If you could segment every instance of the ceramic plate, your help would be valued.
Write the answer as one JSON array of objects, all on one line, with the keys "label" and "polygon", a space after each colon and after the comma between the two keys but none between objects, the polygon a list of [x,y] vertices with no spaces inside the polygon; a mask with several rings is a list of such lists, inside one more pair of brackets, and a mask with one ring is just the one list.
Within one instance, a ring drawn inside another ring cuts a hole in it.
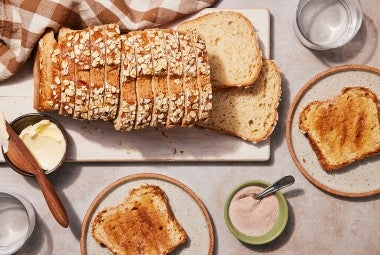
[{"label": "ceramic plate", "polygon": [[81,244],[81,254],[87,254],[108,255],[112,254],[109,250],[96,243],[91,234],[91,222],[102,209],[109,206],[114,206],[122,202],[132,188],[136,188],[143,184],[147,184],[158,185],[166,194],[168,198],[170,206],[174,215],[186,232],[189,240],[170,254],[191,254],[208,255],[213,253],[214,236],[213,229],[210,218],[206,208],[196,194],[183,184],[176,180],[163,175],[146,173],[148,174],[137,174],[124,177],[114,182],[104,189],[94,200],[91,204],[86,214],[82,224],[80,246]]},{"label": "ceramic plate", "polygon": [[345,167],[340,170],[329,172],[323,170],[318,161],[316,155],[312,149],[306,136],[302,134],[298,127],[300,113],[308,103],[312,101],[332,98],[339,94],[344,87],[355,86],[361,86],[369,88],[377,94],[380,99],[380,69],[365,66],[355,65],[348,65],[333,68],[319,74],[307,83],[296,96],[289,111],[286,127],[286,134],[289,151],[297,167],[308,180],[318,187],[333,194],[349,197],[362,197],[380,193],[380,164],[379,155],[372,156]]}]

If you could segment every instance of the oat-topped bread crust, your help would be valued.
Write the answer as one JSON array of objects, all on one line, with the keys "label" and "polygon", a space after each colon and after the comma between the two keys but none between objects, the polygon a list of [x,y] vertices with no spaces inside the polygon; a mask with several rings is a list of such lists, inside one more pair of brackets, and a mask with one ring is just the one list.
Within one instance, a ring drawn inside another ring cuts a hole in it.
[{"label": "oat-topped bread crust", "polygon": [[213,107],[211,116],[207,122],[198,122],[197,125],[204,128],[218,131],[236,136],[255,143],[261,142],[269,137],[273,130],[278,120],[278,113],[277,108],[280,100],[281,92],[281,76],[278,68],[274,61],[270,60],[264,59],[260,75],[256,82],[251,86],[246,88],[230,88],[223,90],[213,91]]},{"label": "oat-topped bread crust", "polygon": [[137,254],[156,254],[158,255],[167,254],[186,241],[187,235],[171,211],[168,200],[164,192],[160,187],[153,185],[146,184],[130,191],[128,197],[120,204],[114,207],[106,208],[99,213],[92,223],[92,235],[97,242],[106,246],[109,250],[118,255]]},{"label": "oat-topped bread crust", "polygon": [[114,122],[114,126],[116,130],[128,131],[132,130],[134,125],[136,114],[137,102],[135,86],[136,86],[136,63],[135,52],[133,44],[134,39],[132,34],[121,35],[121,58],[120,85],[120,97],[118,113],[116,120]]},{"label": "oat-topped bread crust", "polygon": [[178,26],[178,30],[182,31],[189,30],[194,30],[205,38],[211,69],[211,79],[212,83],[215,88],[233,86],[247,86],[252,84],[258,77],[262,64],[262,54],[260,49],[256,32],[251,22],[241,13],[229,11],[220,11],[218,12],[212,12],[192,20],[186,21]]},{"label": "oat-topped bread crust", "polygon": [[183,69],[183,88],[185,96],[185,107],[184,116],[182,122],[182,127],[186,126],[190,127],[194,125],[199,118],[199,92],[197,74],[196,55],[191,37],[192,37],[192,33],[190,31],[184,32],[179,31],[178,34],[179,39],[180,49],[182,53]]},{"label": "oat-topped bread crust", "polygon": [[169,97],[169,103],[168,116],[166,126],[168,128],[175,126],[180,126],[184,115],[185,99],[185,95],[182,84],[183,78],[183,69],[182,54],[180,50],[179,40],[177,31],[172,30],[165,30],[164,34],[166,49],[166,54],[168,65],[168,70],[167,81]]},{"label": "oat-topped bread crust", "polygon": [[95,26],[90,29],[91,56],[90,79],[90,90],[89,103],[88,120],[95,120],[100,119],[102,114],[104,97],[105,70],[106,55],[105,57],[106,52],[105,52],[104,29],[105,29],[103,25],[99,26]]},{"label": "oat-topped bread crust", "polygon": [[150,41],[146,31],[133,31],[134,40],[135,54],[136,58],[137,68],[136,91],[137,99],[137,108],[134,129],[138,129],[146,127],[150,125],[152,115],[153,107],[153,93],[151,83],[153,72],[152,56],[151,54]]},{"label": "oat-topped bread crust", "polygon": [[199,113],[198,115],[200,120],[207,121],[210,115],[212,107],[212,87],[210,77],[210,66],[208,60],[208,58],[205,41],[203,37],[199,35],[193,30],[191,31],[194,50],[196,55],[197,78],[199,94]]},{"label": "oat-topped bread crust", "polygon": [[146,31],[150,41],[151,51],[152,56],[153,74],[151,84],[154,99],[151,122],[150,125],[153,126],[165,126],[167,119],[169,103],[168,102],[168,88],[167,83],[168,65],[166,55],[164,35],[163,31],[159,29],[148,29]]},{"label": "oat-topped bread crust", "polygon": [[120,71],[121,51],[120,31],[118,24],[108,24],[104,26],[104,37],[106,57],[105,73],[104,96],[102,114],[101,119],[105,121],[113,121],[116,117],[119,97],[120,89],[119,85],[120,81],[120,77],[119,75]]},{"label": "oat-topped bread crust", "polygon": [[90,83],[90,71],[91,61],[90,38],[90,34],[88,30],[74,31],[74,37],[73,42],[75,58],[75,78],[76,76],[75,85],[75,102],[73,118],[88,119],[88,115]]},{"label": "oat-topped bread crust", "polygon": [[337,170],[344,166],[380,152],[380,124],[379,103],[376,94],[366,87],[347,87],[343,89],[341,93],[334,98],[323,101],[314,101],[307,105],[300,114],[299,125],[300,130],[306,134],[313,149],[316,153],[321,166],[328,171]]},{"label": "oat-topped bread crust", "polygon": [[59,34],[58,38],[58,42],[60,47],[61,55],[61,94],[60,101],[59,114],[67,116],[73,116],[75,104],[75,59],[73,41],[74,35],[74,31],[67,28],[61,28]]},{"label": "oat-topped bread crust", "polygon": [[48,30],[41,38],[38,44],[37,53],[34,67],[35,87],[34,108],[39,111],[58,111],[60,105],[61,87],[61,78],[60,76],[61,72],[60,49],[58,43],[54,37],[54,30]]}]

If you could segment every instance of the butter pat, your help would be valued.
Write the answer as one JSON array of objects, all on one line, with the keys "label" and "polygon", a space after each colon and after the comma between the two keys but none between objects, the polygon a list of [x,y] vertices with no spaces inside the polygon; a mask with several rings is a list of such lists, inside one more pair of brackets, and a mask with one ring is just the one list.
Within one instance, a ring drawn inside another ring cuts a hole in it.
[{"label": "butter pat", "polygon": [[19,135],[21,139],[25,144],[32,154],[37,161],[40,167],[45,171],[49,171],[55,168],[60,162],[65,155],[66,147],[66,142],[64,137],[61,131],[57,125],[48,120],[42,120],[35,124],[24,129]]},{"label": "butter pat", "polygon": [[9,135],[6,128],[6,124],[4,115],[1,111],[0,113],[0,147],[2,147],[5,154],[6,153],[8,152]]}]

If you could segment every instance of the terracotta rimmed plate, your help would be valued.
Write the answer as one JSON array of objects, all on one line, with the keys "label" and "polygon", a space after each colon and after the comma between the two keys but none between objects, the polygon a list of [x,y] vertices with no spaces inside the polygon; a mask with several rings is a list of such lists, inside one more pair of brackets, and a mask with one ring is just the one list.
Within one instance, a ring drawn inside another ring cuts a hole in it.
[{"label": "terracotta rimmed plate", "polygon": [[108,185],[103,191],[98,194],[91,204],[84,218],[81,229],[81,238],[80,240],[81,254],[95,254],[99,255],[106,254],[111,254],[108,249],[103,247],[96,243],[91,234],[91,223],[94,217],[104,208],[110,206],[114,206],[122,202],[132,188],[136,188],[143,184],[148,184],[157,185],[164,190],[168,198],[170,206],[174,215],[186,232],[188,236],[188,241],[172,253],[175,254],[213,254],[214,240],[214,235],[211,220],[206,208],[203,203],[193,191],[180,182],[172,178],[163,175],[151,173],[145,173],[143,174],[136,174],[124,177]]},{"label": "terracotta rimmed plate", "polygon": [[338,195],[348,197],[364,197],[380,193],[380,164],[379,155],[372,156],[336,171],[331,172],[327,172],[323,170],[319,163],[316,155],[312,149],[306,136],[302,134],[298,127],[300,113],[309,102],[317,100],[325,100],[334,97],[339,94],[344,87],[355,86],[361,86],[369,88],[380,98],[380,69],[367,66],[357,65],[346,65],[329,69],[319,74],[309,81],[300,91],[296,96],[291,106],[288,116],[286,126],[286,135],[288,147],[292,158],[298,168],[305,177],[316,186],[328,192]]}]

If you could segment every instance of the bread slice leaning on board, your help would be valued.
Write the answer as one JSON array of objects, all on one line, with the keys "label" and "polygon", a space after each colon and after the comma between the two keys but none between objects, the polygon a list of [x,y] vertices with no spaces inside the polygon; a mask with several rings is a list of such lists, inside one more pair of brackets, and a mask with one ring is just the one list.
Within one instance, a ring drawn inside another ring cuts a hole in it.
[{"label": "bread slice leaning on board", "polygon": [[280,72],[275,62],[264,58],[260,74],[255,83],[248,87],[237,87],[221,90],[213,91],[213,107],[210,118],[207,122],[201,121],[196,125],[203,128],[221,132],[242,138],[245,140],[255,143],[265,140],[272,132],[278,120],[278,113],[277,108],[279,104],[281,93],[281,77]]},{"label": "bread slice leaning on board", "polygon": [[302,132],[307,135],[311,145],[316,154],[321,166],[327,171],[337,170],[352,163],[380,152],[380,119],[379,102],[376,94],[369,89],[364,87],[357,86],[343,88],[340,94],[333,98],[322,101],[314,101],[310,103],[300,112],[299,127]]},{"label": "bread slice leaning on board", "polygon": [[195,31],[206,40],[207,51],[211,69],[211,80],[214,89],[226,87],[245,86],[251,85],[257,78],[260,72],[262,64],[262,53],[260,49],[257,34],[250,20],[241,13],[229,11],[220,11],[218,12],[212,12],[192,20],[186,21],[178,25],[177,29],[180,31]]},{"label": "bread slice leaning on board", "polygon": [[[274,63],[268,60],[263,61],[256,34],[252,25],[243,14],[232,12],[219,12],[211,15],[206,14],[204,19],[195,19],[193,23],[186,22],[178,27],[182,31],[169,29],[149,29],[141,31],[134,31],[120,35],[120,30],[116,24],[101,25],[77,31],[62,27],[57,42],[52,31],[43,35],[38,48],[34,71],[35,85],[34,108],[39,111],[56,111],[61,114],[80,119],[111,121],[116,129],[127,132],[146,127],[186,127],[197,126],[230,134],[256,143],[266,139],[272,132],[277,119],[277,107],[281,91],[281,78],[277,71],[275,78],[267,80],[268,68],[278,70]],[[262,89],[274,84],[278,87],[268,95],[269,104],[258,112],[261,117],[253,119],[246,125],[243,118],[251,118],[251,113],[255,112],[261,101],[255,93]],[[245,111],[232,103],[218,99],[222,94],[231,98],[246,98],[254,103],[245,106]],[[217,25],[220,21],[219,32],[198,29],[192,30],[189,24],[203,24],[203,22]],[[233,33],[225,37],[222,33],[228,27]],[[234,122],[227,128],[222,127],[232,119],[241,121]],[[223,58],[224,64],[212,63]],[[90,46],[90,58],[85,54]],[[91,64],[89,70],[83,62]],[[73,40],[78,33],[77,42]],[[209,118],[213,119],[208,123]]]}]

